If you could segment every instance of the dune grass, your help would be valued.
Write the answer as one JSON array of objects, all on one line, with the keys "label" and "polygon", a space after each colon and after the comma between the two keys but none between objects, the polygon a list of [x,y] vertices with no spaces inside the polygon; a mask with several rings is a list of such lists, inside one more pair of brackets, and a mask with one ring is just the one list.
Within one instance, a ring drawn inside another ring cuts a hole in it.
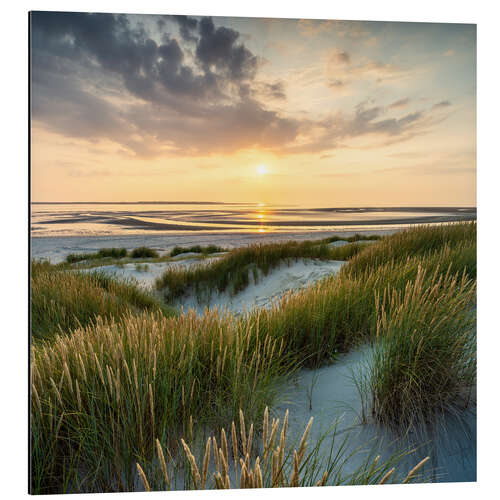
[{"label": "dune grass", "polygon": [[130,257],[134,259],[143,258],[155,258],[159,257],[159,255],[157,251],[153,249],[143,246],[141,247],[136,248],[130,252]]},{"label": "dune grass", "polygon": [[143,246],[135,249],[129,252],[124,248],[100,248],[97,252],[89,253],[71,254],[67,255],[66,260],[67,264],[72,264],[84,261],[93,261],[105,259],[110,260],[120,260],[129,256],[134,259],[143,258],[158,258],[159,256],[158,252],[152,249]]},{"label": "dune grass", "polygon": [[[369,269],[373,269],[388,262],[401,262],[410,257],[420,256],[424,257],[447,246],[452,248],[467,243],[475,244],[477,237],[476,221],[470,222],[453,223],[440,226],[419,226],[384,237],[377,244],[371,245],[353,257],[345,269],[352,275],[358,275]],[[470,276],[475,276],[476,270],[476,258],[471,259],[469,253],[455,266],[458,271],[466,262],[468,266],[468,272]]]},{"label": "dune grass", "polygon": [[94,260],[98,259],[109,258],[120,259],[126,257],[128,253],[125,248],[101,248],[96,252],[92,253],[74,254],[69,254],[66,258],[66,263],[73,263],[80,262],[86,260]]},{"label": "dune grass", "polygon": [[373,234],[365,235],[357,233],[355,235],[347,237],[335,236],[328,237],[321,240],[321,242],[328,243],[339,241],[346,241],[351,243],[355,242],[364,241],[377,241],[383,238],[381,235]]},{"label": "dune grass", "polygon": [[[350,438],[337,436],[336,424],[308,450],[308,440],[313,421],[313,416],[307,424],[300,440],[290,446],[288,442],[288,410],[285,414],[280,429],[280,418],[273,418],[270,422],[268,409],[266,406],[259,436],[254,435],[254,423],[247,422],[241,409],[238,424],[233,420],[227,431],[223,428],[207,440],[205,446],[199,447],[202,451],[198,460],[187,442],[181,439],[186,465],[182,479],[182,489],[222,489],[241,488],[328,486],[348,484],[365,484],[406,483],[426,480],[420,471],[430,457],[425,457],[402,478],[395,471],[399,461],[412,452],[400,452],[381,462],[380,456],[367,455],[354,472],[344,473],[343,469],[347,461],[362,450],[346,453],[346,444]],[[156,445],[157,464],[149,464],[144,467],[137,463],[138,474],[144,491],[179,489],[179,468],[157,438]],[[337,451],[324,458],[320,456],[319,449],[322,442],[331,438],[331,451],[337,441],[342,441]]]},{"label": "dune grass", "polygon": [[149,292],[140,289],[131,281],[118,281],[102,273],[87,273],[62,270],[61,266],[54,266],[47,262],[33,261],[31,267],[31,330],[32,336],[35,341],[51,339],[60,332],[67,333],[81,325],[85,326],[95,321],[98,316],[117,319],[129,311],[137,312],[142,311],[160,311],[165,314],[170,315],[174,314],[174,310],[163,304]]},{"label": "dune grass", "polygon": [[[252,422],[275,400],[278,380],[302,366],[316,366],[332,361],[336,353],[367,341],[376,342],[379,358],[373,374],[374,416],[379,420],[405,423],[405,415],[385,411],[390,405],[411,410],[425,418],[429,416],[421,407],[431,402],[435,408],[453,408],[454,396],[475,382],[475,358],[473,334],[470,327],[475,315],[475,223],[407,230],[359,250],[336,277],[331,277],[302,291],[285,295],[270,310],[255,310],[239,317],[214,311],[200,317],[193,313],[169,318],[158,312],[127,312],[116,320],[113,315],[102,317],[50,342],[32,346],[31,410],[33,493],[72,491],[129,491],[135,489],[136,461],[148,469],[157,454],[156,438],[174,454],[184,451],[178,447],[180,435],[189,438],[200,429],[213,429],[238,419],[240,408]],[[320,258],[332,249],[317,243],[298,248],[293,245],[270,245],[268,250],[250,247],[231,254],[244,267],[249,261],[249,255],[267,267],[305,251]],[[435,387],[424,383],[428,376],[440,383]],[[450,370],[456,380],[450,384]],[[427,240],[429,249],[420,243]],[[421,381],[415,387],[412,379]]]},{"label": "dune grass", "polygon": [[283,342],[255,329],[244,329],[233,317],[210,314],[200,317],[194,314],[171,318],[155,313],[123,316],[118,322],[99,319],[96,324],[75,330],[70,336],[59,336],[54,343],[32,347],[32,433],[33,491],[39,493],[66,490],[79,491],[131,491],[134,485],[135,463],[138,459],[149,461],[154,451],[154,438],[170,444],[179,435],[189,435],[192,426],[221,424],[237,416],[240,407],[252,418],[263,411],[266,401],[272,401],[277,379],[288,370]]},{"label": "dune grass", "polygon": [[339,273],[303,290],[287,293],[268,310],[249,312],[246,318],[252,318],[258,316],[260,324],[265,328],[273,331],[287,338],[287,350],[300,353],[302,364],[309,367],[316,367],[333,359],[337,352],[344,352],[359,344],[372,341],[376,338],[377,324],[377,310],[375,296],[384,294],[384,290],[399,291],[404,289],[408,282],[415,280],[422,268],[429,269],[425,285],[433,274],[456,273],[461,271],[455,269],[458,262],[463,265],[462,271],[472,265],[475,259],[475,243],[465,242],[452,249],[448,246],[429,254],[424,258],[416,256],[399,262],[393,260],[362,272],[351,271],[349,262]]},{"label": "dune grass", "polygon": [[416,279],[408,282],[404,290],[385,290],[383,297],[377,301],[377,332],[374,359],[370,374],[369,389],[372,399],[372,413],[378,420],[388,424],[407,428],[423,422],[432,422],[434,415],[459,406],[461,401],[466,405],[470,390],[475,383],[476,369],[476,353],[475,315],[471,308],[475,302],[476,284],[463,273],[462,277],[450,273],[427,276],[424,270],[419,270]]},{"label": "dune grass", "polygon": [[216,245],[212,245],[204,246],[197,245],[188,247],[175,246],[171,251],[169,256],[174,257],[181,254],[190,252],[199,253],[203,255],[209,255],[215,253],[224,252],[228,251],[227,249]]},{"label": "dune grass", "polygon": [[207,265],[201,264],[186,268],[181,266],[168,269],[156,282],[156,288],[162,291],[166,302],[172,302],[192,290],[199,297],[209,298],[213,291],[223,292],[227,291],[231,294],[235,294],[246,288],[250,282],[251,274],[256,282],[259,277],[258,270],[265,276],[274,269],[285,263],[289,266],[292,262],[303,259],[342,260],[350,258],[365,247],[354,244],[336,248],[329,248],[327,242],[321,241],[291,242],[253,245],[233,250],[227,255],[218,260]]}]

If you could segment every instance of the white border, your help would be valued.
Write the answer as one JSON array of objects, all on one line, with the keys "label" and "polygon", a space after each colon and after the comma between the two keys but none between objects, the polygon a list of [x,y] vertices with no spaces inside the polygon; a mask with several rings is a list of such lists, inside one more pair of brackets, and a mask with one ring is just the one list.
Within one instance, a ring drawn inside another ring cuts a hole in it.
[{"label": "white border", "polygon": [[[1,248],[4,267],[1,305],[3,315],[1,371],[2,393],[1,428],[2,434],[2,492],[6,499],[27,497],[27,215],[27,81],[27,30],[29,10],[58,10],[269,17],[304,17],[309,18],[478,23],[478,149],[479,277],[479,438],[478,483],[427,485],[405,487],[395,486],[381,488],[345,487],[334,489],[233,491],[228,495],[213,493],[169,493],[176,498],[286,498],[300,498],[305,495],[321,498],[401,498],[436,498],[451,494],[454,498],[491,497],[499,479],[498,396],[499,330],[495,313],[498,309],[499,294],[494,287],[500,280],[497,264],[499,248],[498,242],[499,164],[498,160],[499,126],[498,16],[493,2],[470,2],[466,4],[453,1],[422,0],[411,2],[381,0],[371,1],[327,2],[316,0],[292,4],[288,0],[240,2],[221,0],[206,2],[200,0],[140,1],[81,0],[63,1],[20,1],[2,10],[2,60],[2,148],[2,215],[5,223],[2,228]],[[146,498],[144,494],[136,494],[135,498]]]}]

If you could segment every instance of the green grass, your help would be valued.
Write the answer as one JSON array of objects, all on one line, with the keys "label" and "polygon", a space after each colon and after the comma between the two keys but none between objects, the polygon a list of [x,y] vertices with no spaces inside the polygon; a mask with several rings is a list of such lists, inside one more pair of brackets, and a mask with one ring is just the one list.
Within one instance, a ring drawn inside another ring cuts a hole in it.
[{"label": "green grass", "polygon": [[130,252],[130,256],[134,259],[143,258],[155,258],[159,257],[159,256],[158,252],[153,249],[146,247],[143,246],[141,247],[136,248]]},{"label": "green grass", "polygon": [[66,263],[73,263],[80,262],[86,260],[93,260],[107,258],[119,259],[123,258],[127,256],[127,250],[124,248],[103,248],[94,253],[76,254],[69,254],[66,258]]},{"label": "green grass", "polygon": [[474,280],[468,279],[465,273],[461,277],[450,273],[427,276],[424,270],[419,270],[416,280],[408,282],[404,290],[386,290],[383,297],[378,300],[376,345],[373,365],[370,376],[369,389],[372,396],[372,413],[378,420],[391,425],[407,428],[419,423],[432,421],[435,415],[467,403],[468,392],[475,383],[476,369],[476,318],[472,309],[476,296],[476,285]]},{"label": "green grass", "polygon": [[[117,322],[98,319],[97,324],[78,329],[69,336],[57,338],[57,342],[32,347],[33,395],[32,403],[33,489],[39,493],[60,491],[71,482],[78,481],[78,491],[125,491],[133,489],[135,460],[148,460],[154,451],[154,438],[170,443],[180,435],[188,436],[189,420],[192,415],[195,427],[201,423],[220,424],[237,416],[240,406],[251,419],[264,409],[265,401],[272,400],[277,380],[285,371],[287,355],[283,351],[283,343],[253,329],[244,331],[234,318],[211,314],[201,317],[193,315],[168,318],[156,313],[145,313],[141,315],[127,315]],[[82,477],[74,476],[81,470],[87,471]]]},{"label": "green grass", "polygon": [[189,247],[184,247],[176,246],[171,250],[170,255],[172,257],[185,253],[192,252],[196,253],[200,253],[203,255],[209,255],[214,253],[225,252],[227,251],[227,249],[215,245],[211,245],[205,246],[196,245]]},{"label": "green grass", "polygon": [[114,261],[123,259],[129,256],[133,259],[146,258],[158,258],[159,256],[158,252],[152,249],[143,246],[135,249],[129,252],[124,248],[100,248],[97,252],[91,253],[71,254],[67,255],[66,260],[67,263],[72,264],[84,261],[95,261],[105,259]]},{"label": "green grass", "polygon": [[346,241],[351,243],[355,242],[364,241],[377,241],[383,238],[382,236],[374,234],[370,235],[364,235],[357,233],[354,235],[349,237],[333,236],[322,239],[321,242],[328,243],[339,241]]},{"label": "green grass", "polygon": [[[388,287],[392,290],[404,290],[407,283],[415,280],[422,267],[439,274],[455,271],[458,261],[463,265],[462,271],[466,266],[471,266],[475,259],[475,243],[465,242],[452,250],[447,246],[428,255],[424,258],[416,256],[399,262],[393,260],[362,272],[352,271],[349,263],[335,276],[329,277],[315,285],[297,292],[287,294],[269,310],[251,312],[246,316],[253,317],[258,316],[260,324],[286,338],[288,351],[299,353],[306,366],[315,367],[332,359],[337,352],[344,352],[357,345],[375,339],[377,326],[377,311],[375,297],[382,294]],[[469,259],[463,259],[465,254]]]},{"label": "green grass", "polygon": [[35,341],[51,339],[60,332],[69,333],[75,328],[93,323],[98,316],[117,319],[129,311],[137,312],[144,311],[161,311],[165,314],[171,315],[175,312],[170,308],[164,305],[150,293],[139,288],[131,281],[118,281],[102,273],[86,273],[66,270],[63,266],[54,266],[46,262],[33,261],[31,267],[31,333]]},{"label": "green grass", "polygon": [[[434,411],[453,409],[457,395],[475,383],[475,337],[470,328],[475,320],[475,223],[407,230],[356,250],[339,274],[299,292],[287,294],[269,310],[256,310],[239,317],[213,312],[200,316],[193,314],[167,318],[161,312],[128,311],[115,320],[114,315],[104,316],[65,335],[59,335],[51,342],[32,346],[32,406],[33,492],[42,493],[69,491],[129,491],[135,487],[136,461],[149,470],[155,459],[155,438],[175,456],[183,450],[178,448],[179,436],[192,437],[197,430],[218,428],[238,419],[240,407],[252,422],[275,400],[279,380],[302,366],[316,367],[334,360],[336,353],[366,342],[375,342],[378,357],[370,384],[374,395],[372,407],[375,419],[407,425],[406,414],[410,412],[419,419],[432,417],[422,407],[431,404]],[[207,275],[212,280],[226,279],[226,287],[235,283],[232,273],[252,262],[269,271],[277,263],[300,257],[329,258],[332,254],[327,245],[314,242],[303,244],[279,244],[241,249],[218,261],[229,276]],[[72,273],[57,272],[60,282],[49,289],[62,288],[63,280],[73,280]],[[78,300],[77,294],[68,297],[69,305]],[[33,301],[41,290],[32,289]],[[363,475],[351,480],[359,485]],[[393,406],[401,411],[386,412]]]},{"label": "green grass", "polygon": [[[475,244],[477,237],[476,222],[463,222],[437,226],[421,226],[398,232],[383,238],[376,244],[368,246],[351,260],[347,269],[349,273],[358,275],[368,269],[372,269],[388,262],[400,262],[412,257],[424,257],[447,246],[452,248],[457,245],[461,245],[465,243],[471,243]],[[456,266],[458,270],[467,260],[469,274],[475,277],[476,267],[476,259],[471,260],[468,253],[464,258],[464,262],[459,262]]]},{"label": "green grass", "polygon": [[209,297],[213,291],[223,292],[227,291],[231,294],[235,294],[247,287],[250,282],[250,273],[253,273],[254,279],[258,279],[260,271],[264,276],[283,263],[289,264],[302,258],[329,260],[344,260],[351,257],[362,250],[365,246],[353,244],[331,249],[325,241],[307,241],[305,242],[290,242],[248,246],[234,250],[220,259],[207,265],[201,264],[187,268],[177,267],[168,269],[156,282],[156,288],[162,291],[167,302],[171,302],[185,295],[188,291],[193,290],[198,297]]}]

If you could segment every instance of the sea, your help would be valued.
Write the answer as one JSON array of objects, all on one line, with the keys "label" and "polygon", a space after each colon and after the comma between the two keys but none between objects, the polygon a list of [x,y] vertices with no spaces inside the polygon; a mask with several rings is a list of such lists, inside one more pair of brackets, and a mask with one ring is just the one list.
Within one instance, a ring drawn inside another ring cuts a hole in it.
[{"label": "sea", "polygon": [[282,205],[268,205],[260,203],[235,203],[160,201],[156,202],[82,203],[31,203],[31,237],[107,236],[201,232],[234,233],[264,233],[329,231],[402,227],[414,224],[434,224],[457,220],[470,220],[476,218],[476,207],[325,207]]}]

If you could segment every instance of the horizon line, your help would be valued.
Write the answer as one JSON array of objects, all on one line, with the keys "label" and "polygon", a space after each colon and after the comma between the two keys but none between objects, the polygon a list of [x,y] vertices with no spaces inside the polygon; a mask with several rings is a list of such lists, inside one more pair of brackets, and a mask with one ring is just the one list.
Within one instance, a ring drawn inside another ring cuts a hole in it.
[{"label": "horizon line", "polygon": [[[75,205],[82,204],[121,204],[125,205],[142,204],[196,204],[201,205],[205,204],[210,205],[245,205],[249,204],[264,205],[287,205],[298,206],[298,204],[288,203],[269,203],[254,201],[236,202],[224,201],[195,201],[177,200],[173,201],[159,200],[141,200],[137,201],[31,201],[30,204],[71,204]],[[434,205],[373,205],[339,206],[326,206],[321,208],[358,208],[362,209],[377,208],[440,208],[444,209],[463,208],[477,209],[477,205]]]}]

